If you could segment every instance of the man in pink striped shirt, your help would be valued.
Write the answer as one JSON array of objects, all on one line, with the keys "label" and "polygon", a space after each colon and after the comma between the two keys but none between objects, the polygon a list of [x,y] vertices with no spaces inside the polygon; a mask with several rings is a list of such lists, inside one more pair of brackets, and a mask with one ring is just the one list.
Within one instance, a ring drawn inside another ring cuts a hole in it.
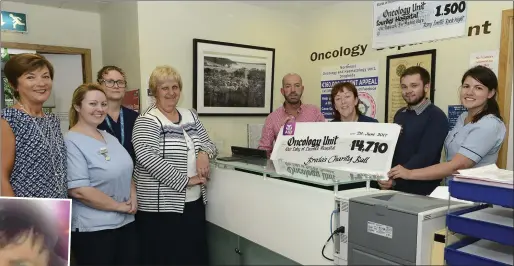
[{"label": "man in pink striped shirt", "polygon": [[297,74],[291,73],[284,76],[282,80],[282,85],[281,92],[285,99],[283,105],[270,114],[268,116],[265,121],[258,147],[259,149],[266,150],[269,158],[273,149],[274,143],[279,133],[280,128],[291,118],[295,118],[295,122],[325,122],[326,120],[318,107],[310,104],[304,104],[301,102],[301,98],[304,88],[301,77]]}]

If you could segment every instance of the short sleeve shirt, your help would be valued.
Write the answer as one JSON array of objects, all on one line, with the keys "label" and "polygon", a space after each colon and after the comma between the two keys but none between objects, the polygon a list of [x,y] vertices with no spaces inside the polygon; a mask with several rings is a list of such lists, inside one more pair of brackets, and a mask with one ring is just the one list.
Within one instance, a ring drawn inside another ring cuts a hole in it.
[{"label": "short sleeve shirt", "polygon": [[494,164],[498,158],[498,154],[504,139],[506,132],[506,128],[504,123],[500,119],[495,116],[490,114],[483,117],[475,123],[469,123],[464,126],[464,121],[468,114],[466,111],[459,118],[454,128],[449,133],[445,141],[446,158],[448,162],[458,153],[468,158],[476,163],[475,167],[479,167],[490,164]]},{"label": "short sleeve shirt", "polygon": [[[104,131],[100,130],[106,142],[105,143],[93,138],[77,132],[69,131],[65,137],[68,157],[67,161],[68,169],[68,189],[83,187],[93,187],[101,191],[118,202],[127,202],[130,198],[131,184],[133,167],[133,163],[129,154],[126,150],[115,137]],[[95,231],[118,228],[134,221],[134,215],[110,211],[106,211],[95,209],[84,204],[78,200],[73,199],[72,204],[72,230],[78,229],[80,232]]]}]

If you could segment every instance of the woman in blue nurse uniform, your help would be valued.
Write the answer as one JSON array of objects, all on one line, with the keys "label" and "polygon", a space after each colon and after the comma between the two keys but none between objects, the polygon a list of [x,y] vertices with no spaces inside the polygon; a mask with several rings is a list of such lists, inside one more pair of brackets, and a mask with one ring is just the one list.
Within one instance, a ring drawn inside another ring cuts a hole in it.
[{"label": "woman in blue nurse uniform", "polygon": [[495,98],[497,93],[498,84],[498,80],[494,72],[487,67],[477,66],[468,70],[463,76],[461,82],[460,99],[463,105],[468,110],[459,117],[455,126],[449,133],[445,141],[445,145],[446,161],[432,166],[419,169],[408,170],[399,165],[391,169],[389,173],[389,177],[394,179],[398,178],[418,180],[434,180],[444,178],[450,179],[452,174],[459,170],[483,166],[495,163],[506,133],[506,127],[500,115],[499,106]]}]

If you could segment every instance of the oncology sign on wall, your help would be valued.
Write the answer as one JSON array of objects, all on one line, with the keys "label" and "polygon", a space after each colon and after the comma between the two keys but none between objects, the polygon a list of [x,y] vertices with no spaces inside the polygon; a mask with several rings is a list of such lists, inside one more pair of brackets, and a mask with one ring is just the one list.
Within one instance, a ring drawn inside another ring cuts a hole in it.
[{"label": "oncology sign on wall", "polygon": [[403,45],[464,36],[466,34],[467,12],[467,5],[466,1],[375,1],[373,4],[373,35],[372,48],[376,49],[394,46]]},{"label": "oncology sign on wall", "polygon": [[341,170],[384,175],[390,170],[393,156],[401,127],[392,123],[370,123],[348,122],[327,123],[313,122],[298,122],[293,127],[293,132],[281,129],[274,146],[271,156],[271,160],[281,160],[301,164],[307,166],[315,166],[332,168]]}]

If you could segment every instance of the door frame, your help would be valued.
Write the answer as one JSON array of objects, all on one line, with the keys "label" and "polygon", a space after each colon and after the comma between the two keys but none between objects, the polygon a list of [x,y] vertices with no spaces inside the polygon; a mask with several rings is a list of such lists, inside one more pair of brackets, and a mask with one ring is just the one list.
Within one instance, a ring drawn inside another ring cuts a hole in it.
[{"label": "door frame", "polygon": [[62,54],[77,55],[81,55],[82,61],[83,82],[88,83],[92,82],[92,74],[91,53],[90,49],[83,48],[69,47],[59,46],[45,45],[24,43],[10,42],[1,42],[1,47],[9,49],[19,49],[36,51],[36,53],[45,53]]},{"label": "door frame", "polygon": [[501,27],[500,44],[499,58],[498,79],[499,83],[498,88],[498,102],[501,114],[506,127],[506,135],[499,153],[497,164],[498,168],[506,168],[507,164],[508,143],[509,137],[510,114],[513,76],[512,74],[513,70],[513,51],[514,9],[510,9],[506,10],[503,10],[502,15]]}]

